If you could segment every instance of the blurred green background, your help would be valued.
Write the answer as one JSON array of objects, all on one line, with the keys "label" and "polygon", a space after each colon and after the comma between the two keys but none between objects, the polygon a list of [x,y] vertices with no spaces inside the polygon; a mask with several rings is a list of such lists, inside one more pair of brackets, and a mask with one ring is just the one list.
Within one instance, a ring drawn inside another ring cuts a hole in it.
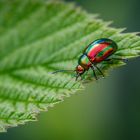
[{"label": "blurred green background", "polygon": [[[140,59],[138,58],[132,61],[128,62],[128,65],[115,70],[110,71],[109,76],[104,79],[100,80],[95,83],[91,83],[87,86],[85,90],[74,95],[69,98],[66,98],[65,101],[57,105],[53,108],[50,108],[48,112],[42,113],[38,116],[38,122],[30,122],[25,125],[19,126],[15,128],[8,129],[8,133],[0,134],[0,140],[62,140],[136,140],[140,139],[140,73]],[[95,13],[99,13],[104,20],[114,20],[113,26],[118,27],[127,27],[127,32],[136,31],[140,31],[140,0],[87,0],[74,0],[78,5],[82,5],[87,11]]]}]

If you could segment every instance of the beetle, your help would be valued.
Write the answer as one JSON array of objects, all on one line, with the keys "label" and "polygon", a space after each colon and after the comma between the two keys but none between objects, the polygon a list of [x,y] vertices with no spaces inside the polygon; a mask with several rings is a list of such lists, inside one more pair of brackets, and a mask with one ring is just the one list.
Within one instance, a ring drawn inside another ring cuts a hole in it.
[{"label": "beetle", "polygon": [[109,57],[117,51],[118,47],[116,43],[112,40],[107,38],[101,38],[99,39],[98,39],[89,44],[84,50],[82,55],[80,56],[78,60],[78,64],[75,69],[76,70],[59,70],[54,72],[54,73],[66,71],[75,71],[76,73],[76,80],[80,77],[87,71],[90,69],[92,69],[94,75],[96,80],[98,79],[95,72],[95,68],[100,72],[103,77],[104,77],[104,75],[100,69],[98,68],[97,64],[103,61],[109,61],[114,59],[119,60],[121,60],[125,62],[126,59],[118,58],[110,58],[109,60]]}]

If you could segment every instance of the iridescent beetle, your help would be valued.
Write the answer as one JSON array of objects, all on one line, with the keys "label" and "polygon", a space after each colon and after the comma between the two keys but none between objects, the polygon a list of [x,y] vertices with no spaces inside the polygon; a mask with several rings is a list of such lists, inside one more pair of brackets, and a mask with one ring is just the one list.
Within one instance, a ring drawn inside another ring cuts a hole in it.
[{"label": "iridescent beetle", "polygon": [[110,58],[109,60],[109,56],[110,56],[116,52],[118,47],[116,43],[113,40],[105,38],[100,38],[102,39],[98,39],[93,42],[87,46],[83,52],[83,53],[80,57],[78,61],[78,64],[75,70],[59,70],[54,72],[54,73],[68,71],[75,71],[76,73],[76,80],[87,71],[91,68],[92,69],[96,80],[97,80],[97,77],[95,72],[95,68],[101,73],[104,78],[104,75],[101,70],[97,67],[97,64],[103,61],[109,61],[113,59],[115,59],[125,61],[125,59],[117,58]]}]

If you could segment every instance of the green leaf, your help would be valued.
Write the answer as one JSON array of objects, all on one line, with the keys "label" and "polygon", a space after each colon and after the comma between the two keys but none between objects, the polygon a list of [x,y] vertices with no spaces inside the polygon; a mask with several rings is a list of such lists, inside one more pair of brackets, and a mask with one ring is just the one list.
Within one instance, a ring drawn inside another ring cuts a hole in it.
[{"label": "green leaf", "polygon": [[[117,29],[109,27],[110,22],[105,22],[102,20],[97,18],[97,15],[89,14],[81,8],[74,6],[74,4],[61,2],[51,1],[46,2],[38,0],[15,0],[11,1],[7,0],[0,0],[0,131],[3,132],[9,127],[24,123],[28,121],[36,120],[36,115],[41,111],[46,110],[53,105],[62,101],[64,97],[67,97],[79,90],[83,89],[84,83],[81,81],[76,82],[74,77],[69,73],[60,73],[53,75],[52,72],[61,69],[74,69],[77,64],[77,60],[80,54],[81,55],[84,48],[91,42],[96,39],[104,37],[105,38],[109,38],[115,41],[119,47],[117,52],[112,57],[127,58],[131,58],[139,56],[140,52],[140,37],[135,34],[137,33],[121,33],[124,29]],[[115,60],[111,63],[103,62],[99,64],[100,69],[104,72],[113,67],[124,65],[123,62]],[[85,79],[94,80],[91,70],[89,73],[85,75]]]}]

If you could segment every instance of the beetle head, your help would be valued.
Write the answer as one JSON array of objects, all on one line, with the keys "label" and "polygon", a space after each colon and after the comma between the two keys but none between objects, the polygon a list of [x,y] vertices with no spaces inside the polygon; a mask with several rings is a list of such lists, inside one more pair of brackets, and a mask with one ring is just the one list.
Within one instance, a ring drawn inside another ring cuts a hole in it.
[{"label": "beetle head", "polygon": [[77,65],[76,70],[75,70],[77,74],[76,77],[76,81],[78,78],[78,77],[82,75],[85,71],[85,70],[81,65]]},{"label": "beetle head", "polygon": [[60,72],[76,72],[76,76],[75,74],[76,80],[80,77],[78,76],[81,76],[85,71],[85,69],[80,65],[76,65],[78,66],[74,69],[76,70],[58,70],[53,72],[52,74],[54,74]]}]

